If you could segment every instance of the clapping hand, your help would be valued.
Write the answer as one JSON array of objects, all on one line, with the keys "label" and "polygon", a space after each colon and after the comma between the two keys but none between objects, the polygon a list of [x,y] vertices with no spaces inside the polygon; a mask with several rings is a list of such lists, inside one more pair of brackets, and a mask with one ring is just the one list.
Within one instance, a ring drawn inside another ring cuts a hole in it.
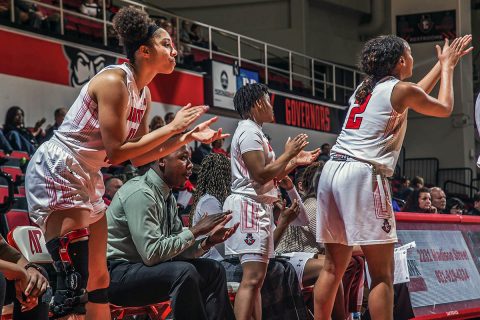
[{"label": "clapping hand", "polygon": [[193,139],[200,142],[205,144],[209,144],[215,140],[224,139],[230,136],[229,134],[223,134],[221,128],[216,131],[210,128],[210,125],[218,120],[218,117],[214,117],[198,125],[188,133]]},{"label": "clapping hand", "polygon": [[304,166],[309,165],[317,159],[321,151],[319,147],[317,149],[310,151],[306,151],[302,150],[295,158],[296,165],[300,166]]},{"label": "clapping hand", "polygon": [[435,46],[437,51],[437,55],[439,60],[442,65],[446,65],[448,66],[455,67],[458,62],[460,58],[469,53],[473,50],[473,47],[468,47],[472,40],[472,35],[464,35],[466,36],[455,38],[450,44],[448,39],[446,39],[443,48],[438,45]]}]

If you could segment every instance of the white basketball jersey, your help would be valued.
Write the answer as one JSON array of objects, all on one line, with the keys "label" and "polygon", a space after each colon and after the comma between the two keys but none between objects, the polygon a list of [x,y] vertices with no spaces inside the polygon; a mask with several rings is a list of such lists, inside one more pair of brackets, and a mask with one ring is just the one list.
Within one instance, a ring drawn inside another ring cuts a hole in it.
[{"label": "white basketball jersey", "polygon": [[343,154],[374,164],[379,172],[387,176],[393,175],[405,134],[407,123],[407,119],[408,109],[401,114],[397,113],[393,108],[391,104],[391,96],[393,89],[399,80],[390,76],[380,81],[363,103],[359,105],[355,100],[355,94],[349,99],[350,106],[342,130],[335,144],[330,151]]},{"label": "white basketball jersey", "polygon": [[[81,90],[80,94],[67,113],[63,123],[54,134],[54,139],[62,143],[71,150],[82,162],[87,164],[93,168],[98,168],[110,166],[102,139],[98,117],[98,104],[88,95],[88,90],[89,82]],[[121,68],[126,74],[126,83],[129,95],[127,108],[129,109],[127,121],[127,135],[123,138],[126,141],[134,137],[141,122],[146,108],[145,89],[139,95],[140,90],[136,86],[133,74],[127,64],[109,66],[103,69],[98,73],[115,68]]]},{"label": "white basketball jersey", "polygon": [[254,181],[250,176],[242,157],[242,154],[251,151],[260,151],[264,153],[265,165],[269,164],[275,160],[275,154],[262,130],[260,126],[251,120],[241,120],[233,136],[231,146],[231,150],[232,184],[231,189],[232,193],[249,197],[261,203],[273,203],[277,198],[277,191],[273,179],[262,186]]}]

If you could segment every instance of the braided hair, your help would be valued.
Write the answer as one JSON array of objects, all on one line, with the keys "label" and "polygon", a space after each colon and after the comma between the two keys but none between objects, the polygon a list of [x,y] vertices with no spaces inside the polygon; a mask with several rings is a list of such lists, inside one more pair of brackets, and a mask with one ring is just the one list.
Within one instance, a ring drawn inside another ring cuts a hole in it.
[{"label": "braided hair", "polygon": [[159,28],[149,17],[147,13],[134,7],[123,7],[118,11],[113,20],[113,26],[124,46],[127,57],[131,63],[135,63],[135,53],[141,45],[152,46],[152,36]]},{"label": "braided hair", "polygon": [[241,87],[236,93],[233,100],[235,110],[237,111],[242,119],[246,119],[248,116],[252,107],[253,107],[258,100],[269,94],[268,88],[266,85],[258,83],[254,83],[252,84],[247,84]]},{"label": "braided hair", "polygon": [[362,51],[360,61],[360,68],[366,75],[362,83],[356,91],[355,100],[360,104],[364,102],[366,98],[373,90],[378,81],[386,76],[391,75],[392,72],[408,45],[407,42],[403,39],[394,35],[383,35],[369,40],[365,45]]},{"label": "braided hair", "polygon": [[199,200],[203,195],[208,194],[216,198],[222,205],[230,193],[231,181],[231,167],[230,160],[225,155],[216,153],[211,153],[205,157],[201,163],[201,167],[198,176],[196,188],[193,197],[193,202],[190,214],[190,222],[192,223],[196,207]]}]

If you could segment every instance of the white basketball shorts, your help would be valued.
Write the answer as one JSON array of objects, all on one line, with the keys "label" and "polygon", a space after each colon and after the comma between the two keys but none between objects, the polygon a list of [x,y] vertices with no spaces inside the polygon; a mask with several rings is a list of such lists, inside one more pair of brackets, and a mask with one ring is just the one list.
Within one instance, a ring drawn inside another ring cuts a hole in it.
[{"label": "white basketball shorts", "polygon": [[274,258],[273,229],[273,205],[258,203],[250,198],[235,194],[232,194],[224,201],[223,211],[232,210],[232,219],[228,224],[229,228],[238,222],[240,225],[236,232],[230,238],[225,241],[225,255],[259,254],[268,258]]},{"label": "white basketball shorts", "polygon": [[391,203],[391,192],[387,179],[379,175],[373,175],[373,166],[365,162],[353,161],[341,161],[329,160],[324,167],[320,179],[317,196],[317,242],[324,243],[337,243],[351,246],[356,245],[383,244],[397,242],[396,226]]},{"label": "white basketball shorts", "polygon": [[41,145],[30,161],[27,168],[25,181],[26,193],[29,209],[31,219],[45,231],[45,225],[50,214],[54,211],[64,210],[74,208],[85,208],[91,211],[90,224],[93,224],[101,218],[106,208],[106,206],[102,198],[104,191],[104,187],[103,178],[101,172],[97,170],[89,170],[87,166],[79,162],[72,154],[72,152],[58,143],[51,140]]}]

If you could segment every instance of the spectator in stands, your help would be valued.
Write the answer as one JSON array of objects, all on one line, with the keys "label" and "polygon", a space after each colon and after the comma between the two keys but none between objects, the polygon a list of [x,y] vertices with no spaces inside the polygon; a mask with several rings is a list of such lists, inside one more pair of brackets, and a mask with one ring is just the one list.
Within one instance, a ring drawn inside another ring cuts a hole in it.
[{"label": "spectator in stands", "polygon": [[109,177],[105,182],[105,192],[103,198],[104,201],[107,206],[109,206],[113,198],[116,193],[123,185],[123,181],[118,178],[114,177]]},{"label": "spectator in stands", "polygon": [[198,28],[199,26],[195,23],[191,25],[189,35],[190,40],[192,44],[199,45],[202,41],[202,39]]},{"label": "spectator in stands", "polygon": [[472,215],[480,216],[480,192],[476,192],[473,198],[474,204],[473,202],[473,207],[470,211],[469,214]]},{"label": "spectator in stands", "polygon": [[158,116],[154,116],[150,122],[149,129],[151,133],[152,131],[162,127],[165,126],[165,122],[162,117],[157,115]]},{"label": "spectator in stands", "polygon": [[[270,259],[265,280],[261,290],[262,296],[262,313],[264,319],[304,319],[305,309],[301,296],[299,283],[293,266],[281,260],[275,259]],[[231,169],[230,160],[222,154],[210,153],[202,162],[198,176],[198,181],[190,216],[193,225],[199,223],[205,213],[212,214],[223,211],[223,203],[231,191]],[[229,257],[225,260],[225,252],[223,243],[210,249],[203,257],[220,261],[227,271],[227,282],[240,282],[242,275],[242,270],[239,259]],[[279,223],[280,227],[276,233],[277,241],[289,223],[289,218],[294,218],[294,211],[290,208],[280,214],[281,218]],[[301,311],[299,315],[295,313]]]},{"label": "spectator in stands", "polygon": [[199,165],[201,164],[204,158],[212,152],[212,147],[208,144],[201,143],[194,151],[192,157],[192,162]]},{"label": "spectator in stands", "polygon": [[432,206],[430,190],[424,187],[422,187],[413,191],[413,192],[408,199],[403,211],[407,212],[426,213],[436,213],[436,208]]},{"label": "spectator in stands", "polygon": [[456,197],[451,197],[453,198],[448,199],[446,209],[446,213],[452,214],[463,215],[465,212],[465,203],[460,199]]},{"label": "spectator in stands", "polygon": [[411,187],[416,190],[424,187],[424,180],[423,178],[419,176],[415,176],[411,181]]},{"label": "spectator in stands", "polygon": [[433,206],[437,209],[437,213],[446,213],[446,206],[447,204],[445,192],[439,187],[434,187],[430,189],[430,190],[432,206]]},{"label": "spectator in stands", "polygon": [[91,17],[99,17],[100,13],[100,8],[96,0],[84,0],[79,9],[81,13]]},{"label": "spectator in stands", "polygon": [[171,22],[167,20],[165,20],[161,25],[161,27],[167,31],[170,35],[174,41],[174,30],[173,26]]},{"label": "spectator in stands", "polygon": [[54,121],[55,121],[53,125],[49,125],[46,129],[45,136],[43,140],[44,141],[46,141],[50,139],[53,135],[55,130],[57,130],[63,122],[66,114],[67,113],[67,109],[63,107],[59,108],[54,111]]},{"label": "spectator in stands", "polygon": [[223,147],[224,139],[220,139],[215,141],[211,144],[212,147],[211,152],[216,153],[222,154],[228,157],[229,157],[229,153],[225,150],[221,147]]},{"label": "spectator in stands", "polygon": [[4,127],[4,133],[11,146],[15,150],[26,151],[29,155],[33,155],[38,145],[37,136],[39,139],[42,135],[41,125],[42,126],[46,120],[43,118],[36,122],[35,126],[31,131],[24,127],[24,112],[19,106],[12,106],[7,110]]},{"label": "spectator in stands", "polygon": [[49,285],[46,276],[46,271],[41,267],[33,263],[29,263],[17,250],[12,247],[0,235],[0,311],[3,306],[13,301],[14,305],[13,315],[13,319],[24,319],[47,320],[48,316],[49,301],[44,301],[43,296]]},{"label": "spectator in stands", "polygon": [[[172,301],[173,317],[178,320],[195,319],[234,319],[227,292],[225,271],[219,262],[208,259],[195,259],[215,245],[221,243],[235,232],[238,225],[231,228],[224,228],[225,223],[231,219],[229,214],[221,213],[205,216],[194,226],[183,231],[181,221],[177,214],[175,198],[171,194],[173,188],[182,186],[191,173],[192,165],[188,148],[184,146],[161,159],[143,176],[137,177],[127,182],[117,193],[107,211],[108,227],[108,245],[107,252],[111,280],[109,293],[111,302],[117,305],[128,306],[140,306],[162,302],[170,297]],[[195,240],[195,238],[209,234],[206,238]]]},{"label": "spectator in stands", "polygon": [[410,187],[410,180],[406,177],[404,176],[399,179],[399,184],[397,192],[395,194],[396,197],[400,199],[404,200],[408,199],[408,196],[413,192],[413,188]]},{"label": "spectator in stands", "polygon": [[192,43],[191,42],[189,31],[190,27],[190,22],[186,20],[183,20],[181,24],[180,37],[181,42],[188,44]]},{"label": "spectator in stands", "polygon": [[176,115],[172,112],[167,112],[169,113],[166,113],[164,118],[165,122],[165,124],[168,124],[173,121],[173,120],[175,116]]},{"label": "spectator in stands", "polygon": [[331,145],[328,143],[323,143],[321,147],[321,152],[317,159],[317,161],[321,161],[325,162],[329,160],[330,160],[330,153]]},{"label": "spectator in stands", "polygon": [[14,0],[15,12],[15,21],[23,25],[32,27],[36,29],[40,29],[43,25],[47,18],[47,16],[38,8],[36,4],[31,3],[24,1],[18,0]]},{"label": "spectator in stands", "polygon": [[2,0],[4,1],[0,1],[0,19],[9,19],[10,9],[10,3],[12,3],[8,0]]}]

